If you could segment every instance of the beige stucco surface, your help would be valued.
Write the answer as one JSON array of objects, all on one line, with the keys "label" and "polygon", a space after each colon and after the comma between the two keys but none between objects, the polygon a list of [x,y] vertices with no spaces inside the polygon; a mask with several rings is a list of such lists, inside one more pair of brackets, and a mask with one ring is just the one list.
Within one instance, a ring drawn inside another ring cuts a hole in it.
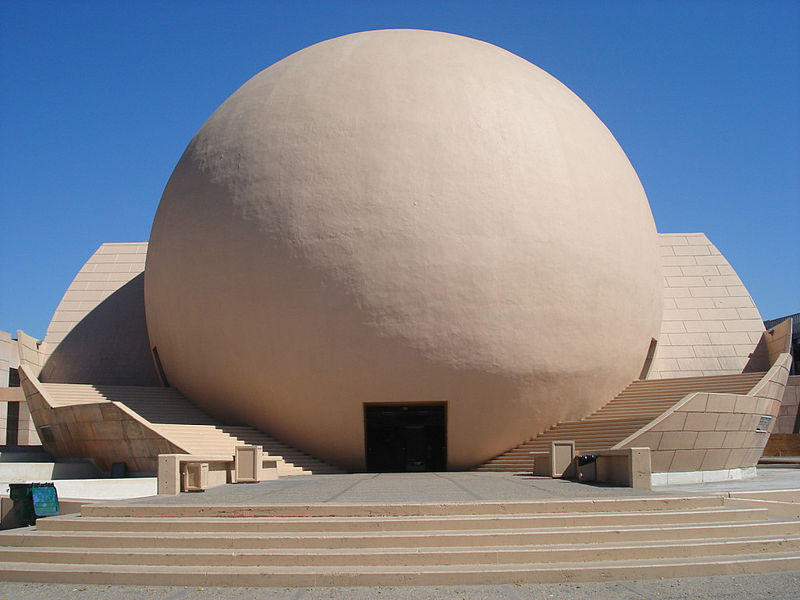
[{"label": "beige stucco surface", "polygon": [[45,449],[60,458],[73,458],[92,457],[103,471],[110,471],[113,462],[125,462],[129,470],[140,472],[157,472],[158,454],[179,453],[185,452],[155,431],[138,415],[119,403],[108,401],[59,406],[50,399],[46,391],[30,370],[23,366],[20,370],[20,378],[32,419],[35,423]]},{"label": "beige stucco surface", "polygon": [[655,355],[647,379],[655,379],[740,373],[744,370],[753,371],[766,371],[772,362],[764,345],[760,344],[764,328],[762,319],[750,295],[741,280],[727,260],[703,233],[658,234],[662,259],[664,306],[662,323]]},{"label": "beige stucco surface", "polygon": [[12,362],[12,350],[17,344],[12,342],[11,336],[9,332],[0,331],[0,388],[9,386],[9,373],[11,368],[15,368],[18,366],[18,362]]},{"label": "beige stucco surface", "polygon": [[[660,417],[614,447],[649,447],[651,451],[652,472],[673,472],[712,471],[753,467],[761,456],[770,434],[775,427],[788,377],[791,356],[783,353],[758,384],[747,394],[697,393],[689,395]],[[765,431],[756,430],[762,417],[770,417],[769,425]]]},{"label": "beige stucco surface", "polygon": [[169,382],[218,418],[253,424],[297,447],[348,469],[364,468],[363,403],[447,402],[449,468],[473,467],[557,421],[582,417],[611,399],[640,372],[651,338],[657,338],[661,315],[661,274],[653,218],[638,178],[614,137],[583,102],[552,76],[513,54],[480,41],[434,32],[395,30],[355,34],[317,44],[286,58],[252,78],[213,114],[186,149],[166,188],[153,224],[145,274],[145,303],[151,344],[157,347]]},{"label": "beige stucco surface", "polygon": [[144,313],[143,280],[147,243],[103,243],[80,270],[66,291],[53,316],[46,332],[40,379],[45,382],[84,383],[131,385],[159,385],[149,346]]},{"label": "beige stucco surface", "polygon": [[787,381],[786,387],[781,402],[773,433],[782,434],[800,433],[798,429],[800,406],[800,376],[790,376]]}]

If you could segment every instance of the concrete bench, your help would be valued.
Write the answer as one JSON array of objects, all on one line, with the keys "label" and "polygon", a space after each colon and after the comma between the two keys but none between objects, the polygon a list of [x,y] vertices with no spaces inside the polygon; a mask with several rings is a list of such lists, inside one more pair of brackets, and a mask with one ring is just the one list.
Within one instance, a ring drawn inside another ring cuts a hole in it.
[{"label": "concrete bench", "polygon": [[158,458],[158,495],[176,495],[181,492],[202,491],[210,487],[231,483],[251,483],[277,478],[277,460],[263,457],[263,449],[258,446],[240,446],[235,448],[234,456],[221,455],[160,454]]}]

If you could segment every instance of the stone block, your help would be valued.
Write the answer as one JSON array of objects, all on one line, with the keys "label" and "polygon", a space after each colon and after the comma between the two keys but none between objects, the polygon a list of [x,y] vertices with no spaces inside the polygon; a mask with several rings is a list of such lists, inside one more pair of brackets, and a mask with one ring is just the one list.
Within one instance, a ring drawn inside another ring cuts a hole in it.
[{"label": "stone block", "polygon": [[743,461],[742,468],[752,467],[756,465],[762,454],[762,448],[753,448],[746,451]]},{"label": "stone block", "polygon": [[718,360],[722,369],[737,373],[743,371],[748,361],[748,357],[738,356],[720,356]]},{"label": "stone block", "polygon": [[260,446],[250,445],[246,446],[238,446],[235,448],[234,463],[234,479],[236,483],[255,482],[261,481],[263,451]]},{"label": "stone block", "polygon": [[678,256],[699,256],[710,255],[711,253],[707,246],[675,246],[672,248],[675,255]]},{"label": "stone block", "polygon": [[699,313],[702,319],[707,320],[718,320],[720,321],[725,320],[738,319],[739,316],[736,308],[706,308],[704,309],[699,309]]},{"label": "stone block", "polygon": [[662,435],[662,432],[652,431],[648,431],[635,438],[632,442],[638,447],[647,447],[651,449],[658,449]]},{"label": "stone block", "polygon": [[665,298],[668,297],[676,298],[681,297],[689,297],[692,295],[688,288],[676,288],[664,287],[662,291]]},{"label": "stone block", "polygon": [[574,441],[552,441],[550,445],[550,467],[551,477],[556,478],[568,478],[574,476],[574,467],[575,445]]},{"label": "stone block", "polygon": [[661,325],[661,333],[686,333],[686,328],[683,321],[663,321]]},{"label": "stone block", "polygon": [[726,331],[722,321],[685,321],[683,324],[687,332],[722,332]]},{"label": "stone block", "polygon": [[716,276],[720,275],[718,267],[715,265],[698,265],[692,266],[688,265],[680,267],[680,274],[686,276]]},{"label": "stone block", "polygon": [[687,333],[683,334],[679,333],[669,334],[669,342],[673,345],[688,345],[692,346],[705,345],[709,345],[712,343],[711,338],[712,335],[724,335],[726,334],[692,333]]},{"label": "stone block", "polygon": [[673,276],[666,276],[665,279],[668,287],[682,287],[687,288],[698,287],[702,287],[707,285],[703,277]]},{"label": "stone block", "polygon": [[699,470],[706,454],[706,450],[682,449],[677,449],[670,467],[670,472],[674,472],[695,471]]},{"label": "stone block", "polygon": [[737,319],[733,320],[724,320],[723,322],[727,331],[730,332],[755,332],[762,333],[764,330],[764,326],[762,321],[755,319]]},{"label": "stone block", "polygon": [[696,309],[668,309],[663,311],[663,321],[677,321],[696,320],[700,320],[700,312]]},{"label": "stone block", "polygon": [[120,421],[104,421],[102,422],[97,422],[92,424],[93,434],[94,432],[93,438],[97,440],[119,440],[123,438],[123,431]]},{"label": "stone block", "polygon": [[159,495],[178,495],[180,492],[180,464],[179,455],[169,454],[158,456],[158,472],[157,487]]},{"label": "stone block", "polygon": [[689,288],[690,296],[695,297],[709,297],[713,298],[726,297],[730,295],[726,287],[692,287],[694,288]]},{"label": "stone block", "polygon": [[712,253],[719,253],[704,233],[692,233],[686,235],[687,244],[692,245],[700,245],[707,246]]},{"label": "stone block", "polygon": [[705,284],[709,286],[741,286],[741,280],[735,275],[708,275],[703,277]]},{"label": "stone block", "polygon": [[738,396],[724,394],[709,394],[707,403],[706,410],[710,412],[726,412],[733,413],[735,408],[735,403]]},{"label": "stone block", "polygon": [[655,432],[668,432],[683,431],[686,417],[686,413],[676,411],[666,417],[655,425],[651,430]]},{"label": "stone block", "polygon": [[659,234],[659,243],[662,247],[683,246],[688,244],[685,234]]},{"label": "stone block", "polygon": [[747,436],[747,432],[741,431],[728,431],[726,435],[725,439],[723,443],[723,447],[731,449],[741,448],[745,447],[745,441]]},{"label": "stone block", "polygon": [[132,420],[126,420],[121,422],[122,424],[123,437],[126,439],[141,439],[147,436],[147,434],[143,426]]},{"label": "stone block", "polygon": [[707,404],[708,394],[702,393],[696,393],[681,407],[680,411],[686,413],[697,412],[705,412]]},{"label": "stone block", "polygon": [[707,335],[711,344],[718,345],[725,345],[748,344],[752,343],[750,337],[747,332],[735,332],[728,331],[724,332],[712,332]]},{"label": "stone block", "polygon": [[757,406],[757,399],[753,397],[747,396],[738,396],[735,403],[735,407],[734,411],[737,413],[755,413]]},{"label": "stone block", "polygon": [[746,289],[743,285],[730,285],[726,287],[729,296],[740,297],[749,297],[749,294]]},{"label": "stone block", "polygon": [[754,319],[761,320],[761,316],[758,310],[754,307],[749,307],[747,308],[737,308],[738,317],[741,319]]},{"label": "stone block", "polygon": [[693,449],[697,435],[697,432],[678,431],[666,431],[662,436],[661,441],[659,446],[659,450],[676,450]]},{"label": "stone block", "polygon": [[72,408],[75,415],[75,420],[79,422],[96,422],[103,421],[104,417],[99,404],[86,404],[82,405],[74,405]]},{"label": "stone block", "polygon": [[702,431],[704,432],[699,432],[695,441],[694,449],[723,449],[726,432],[722,431]]},{"label": "stone block", "polygon": [[714,431],[718,418],[718,413],[698,412],[687,413],[684,430],[702,432]]},{"label": "stone block", "polygon": [[665,472],[669,471],[670,466],[675,454],[675,450],[667,451],[658,450],[656,451],[651,451],[651,467],[653,472]]},{"label": "stone block", "polygon": [[739,468],[744,465],[745,460],[748,453],[750,449],[740,448],[734,448],[730,449],[730,453],[728,459],[728,468]]},{"label": "stone block", "polygon": [[714,371],[720,369],[720,364],[716,358],[697,358],[677,359],[680,370],[701,370],[705,371],[707,370]]},{"label": "stone block", "polygon": [[697,261],[696,257],[688,256],[676,256],[673,254],[662,256],[662,265],[666,267],[667,266],[688,266],[697,265]]},{"label": "stone block", "polygon": [[719,431],[740,431],[744,415],[740,413],[739,414],[733,413],[720,413],[718,419],[716,429]]},{"label": "stone block", "polygon": [[754,303],[750,297],[724,297],[714,298],[713,301],[714,307],[719,308],[729,308],[750,307],[754,307]]},{"label": "stone block", "polygon": [[702,358],[709,358],[714,357],[719,358],[729,356],[735,356],[735,351],[733,345],[716,345],[712,346],[699,346],[694,348],[695,355]]},{"label": "stone block", "polygon": [[712,298],[706,298],[702,297],[698,298],[694,297],[689,297],[687,298],[675,298],[674,300],[676,308],[683,309],[693,309],[714,308],[714,302]]},{"label": "stone block", "polygon": [[731,450],[729,449],[708,449],[706,452],[700,467],[701,470],[717,470],[731,468],[728,464],[728,460]]},{"label": "stone block", "polygon": [[[659,346],[657,349],[657,359],[684,358],[690,358],[695,356],[695,349],[691,346]],[[679,322],[674,322],[679,324]]]}]

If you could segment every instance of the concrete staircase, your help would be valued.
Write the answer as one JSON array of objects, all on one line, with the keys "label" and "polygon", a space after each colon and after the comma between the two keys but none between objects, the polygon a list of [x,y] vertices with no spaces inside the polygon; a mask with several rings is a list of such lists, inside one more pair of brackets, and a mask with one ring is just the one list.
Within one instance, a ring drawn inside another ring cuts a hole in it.
[{"label": "concrete staircase", "polygon": [[122,404],[146,421],[153,430],[189,454],[208,455],[233,455],[235,446],[245,444],[261,445],[264,449],[265,457],[277,460],[279,476],[327,473],[341,473],[339,469],[294,449],[257,429],[247,426],[224,425],[201,410],[173,388],[101,385],[44,383],[42,384],[54,406],[94,403],[115,402]]},{"label": "concrete staircase", "polygon": [[767,508],[727,507],[721,495],[690,498],[653,497],[492,503],[212,506],[134,504],[83,505],[82,514],[40,519],[36,526],[0,533],[0,581],[230,586],[391,585],[434,585],[634,579],[789,570],[800,569],[800,520],[769,518]]},{"label": "concrete staircase", "polygon": [[578,421],[561,422],[531,439],[479,466],[477,470],[487,471],[528,472],[532,470],[531,452],[548,452],[552,440],[575,440],[577,452],[611,448],[661,415],[690,393],[703,392],[746,394],[763,378],[764,372],[715,376],[649,380],[636,380],[607,404],[592,414]]}]

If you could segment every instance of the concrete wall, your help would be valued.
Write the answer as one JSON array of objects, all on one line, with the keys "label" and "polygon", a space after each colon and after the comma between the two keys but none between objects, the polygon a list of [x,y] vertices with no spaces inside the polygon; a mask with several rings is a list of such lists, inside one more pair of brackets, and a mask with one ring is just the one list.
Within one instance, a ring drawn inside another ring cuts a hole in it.
[{"label": "concrete wall", "polygon": [[[36,445],[40,443],[21,387],[8,387],[10,382],[9,375],[12,369],[17,369],[19,365],[19,352],[17,340],[13,340],[10,333],[0,331],[0,445]],[[23,336],[23,343],[26,347],[25,351],[29,358],[36,360],[38,349],[37,341],[29,336]]]},{"label": "concrete wall", "polygon": [[0,388],[0,445],[9,444],[23,446],[40,445],[40,441],[21,387]]},{"label": "concrete wall", "polygon": [[[669,411],[615,447],[651,447],[652,472],[665,472],[715,471],[753,467],[761,456],[770,432],[774,428],[788,374],[791,356],[784,353],[761,381],[746,395],[707,393],[697,393],[688,396]],[[772,417],[766,431],[756,431],[762,416]]]},{"label": "concrete wall", "polygon": [[42,344],[32,336],[25,334],[22,330],[17,330],[17,346],[20,366],[24,365],[33,372],[38,374],[41,369],[43,357],[43,351]]},{"label": "concrete wall", "polygon": [[39,378],[45,382],[110,384],[125,385],[159,385],[150,350],[145,321],[143,293],[143,271],[148,243],[106,243],[101,246],[81,269],[65,293],[49,325],[45,338],[45,353],[43,365]]},{"label": "concrete wall", "polygon": [[170,454],[185,453],[185,450],[174,445],[154,431],[133,412],[117,402],[102,402],[64,406],[55,406],[35,377],[23,366],[20,370],[21,383],[44,447],[50,453],[61,458],[95,457],[101,469],[109,472],[114,462],[125,462],[129,471],[157,473],[157,458],[159,454]]},{"label": "concrete wall", "polygon": [[780,354],[791,352],[792,325],[792,319],[787,318],[782,322],[768,329],[764,336],[764,340],[771,365],[775,361]]},{"label": "concrete wall", "polygon": [[744,285],[729,263],[703,233],[688,233],[684,234],[659,234],[664,275],[664,310],[660,336],[648,379],[713,375],[739,373],[744,370],[767,371],[770,363],[766,349],[761,343],[764,326],[760,315]]},{"label": "concrete wall", "polygon": [[773,431],[774,434],[783,434],[800,433],[800,418],[797,416],[800,411],[800,376],[789,376]]},{"label": "concrete wall", "polygon": [[16,344],[12,344],[11,336],[9,332],[0,331],[0,388],[8,386],[9,382],[9,369],[12,367],[11,362],[11,357],[12,347]]}]

